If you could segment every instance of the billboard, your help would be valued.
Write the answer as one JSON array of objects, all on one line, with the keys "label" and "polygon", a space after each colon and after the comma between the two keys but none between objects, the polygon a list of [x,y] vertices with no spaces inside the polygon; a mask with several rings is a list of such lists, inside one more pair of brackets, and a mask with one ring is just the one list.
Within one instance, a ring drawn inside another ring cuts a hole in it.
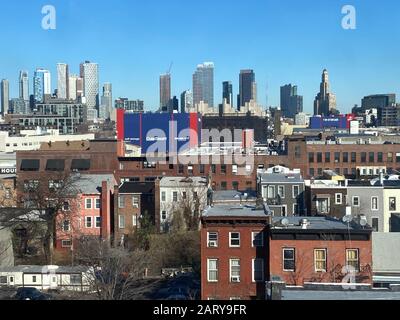
[{"label": "billboard", "polygon": [[117,110],[117,135],[118,139],[142,148],[142,153],[145,154],[149,152],[165,152],[172,153],[198,146],[201,140],[202,119],[200,114],[194,113],[127,113],[122,110]]},{"label": "billboard", "polygon": [[348,114],[350,115],[342,115],[326,117],[324,116],[314,116],[310,118],[310,129],[321,129],[330,128],[345,129],[349,129],[350,127],[350,122],[354,119],[354,115]]}]

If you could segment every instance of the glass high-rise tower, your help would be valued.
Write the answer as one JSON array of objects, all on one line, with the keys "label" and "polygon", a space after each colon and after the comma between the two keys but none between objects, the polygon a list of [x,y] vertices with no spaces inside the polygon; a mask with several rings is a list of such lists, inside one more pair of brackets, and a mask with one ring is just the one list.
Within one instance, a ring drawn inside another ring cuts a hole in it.
[{"label": "glass high-rise tower", "polygon": [[88,108],[99,108],[99,67],[97,63],[93,63],[89,61],[86,61],[80,65],[80,76],[83,80],[83,95],[86,99],[86,104]]},{"label": "glass high-rise tower", "polygon": [[35,102],[43,102],[44,100],[44,96],[47,95],[51,95],[51,75],[49,71],[41,68],[37,68],[34,74],[34,81],[33,85],[34,89],[34,96]]},{"label": "glass high-rise tower", "polygon": [[19,80],[19,98],[24,100],[25,101],[29,101],[29,79],[28,72],[26,71],[20,71]]},{"label": "glass high-rise tower", "polygon": [[239,109],[244,106],[252,100],[257,102],[257,87],[255,79],[255,74],[253,70],[247,69],[249,70],[242,70],[240,71],[239,80],[239,97],[238,101],[239,105],[237,106],[238,108]]},{"label": "glass high-rise tower", "polygon": [[202,101],[205,103],[207,103],[210,108],[214,108],[214,64],[211,62],[205,62],[205,63],[198,65],[196,70],[193,76],[193,104],[196,105]]}]

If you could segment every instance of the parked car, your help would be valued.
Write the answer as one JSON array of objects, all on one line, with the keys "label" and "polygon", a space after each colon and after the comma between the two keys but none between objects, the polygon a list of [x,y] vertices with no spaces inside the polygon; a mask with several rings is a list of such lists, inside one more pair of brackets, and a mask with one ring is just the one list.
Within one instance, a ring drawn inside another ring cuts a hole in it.
[{"label": "parked car", "polygon": [[23,288],[18,288],[15,298],[17,300],[31,300],[35,301],[44,300],[51,300],[51,296],[47,294],[41,292],[35,288],[27,287]]}]

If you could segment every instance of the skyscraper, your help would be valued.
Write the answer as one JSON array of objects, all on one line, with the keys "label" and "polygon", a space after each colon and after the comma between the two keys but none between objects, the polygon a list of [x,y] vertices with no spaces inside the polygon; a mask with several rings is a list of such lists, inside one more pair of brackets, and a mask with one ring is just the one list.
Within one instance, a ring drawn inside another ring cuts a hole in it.
[{"label": "skyscraper", "polygon": [[58,63],[57,66],[58,85],[57,88],[57,97],[60,99],[69,99],[69,68],[67,64],[63,63]]},{"label": "skyscraper", "polygon": [[51,75],[49,71],[41,68],[37,68],[34,74],[34,96],[35,102],[43,102],[44,100],[44,96],[47,95],[51,95]]},{"label": "skyscraper", "polygon": [[292,86],[292,84],[288,84],[280,88],[280,98],[281,104],[280,104],[283,116],[287,118],[291,118],[294,119],[297,114],[303,111],[303,97],[297,94],[297,86]]},{"label": "skyscraper", "polygon": [[83,82],[83,78],[79,77],[77,77],[76,82],[76,99],[78,102],[82,102],[83,92],[83,87],[84,89]]},{"label": "skyscraper", "polygon": [[[98,110],[99,104],[99,68],[97,63],[91,63],[90,61],[86,61],[80,65],[80,76],[83,80],[83,95],[86,100],[86,104],[88,108],[97,108]],[[77,87],[77,91],[79,90]]]},{"label": "skyscraper", "polygon": [[231,82],[230,81],[227,81],[223,82],[223,101],[226,99],[227,104],[230,104],[232,108],[233,106],[233,87]]},{"label": "skyscraper", "polygon": [[239,80],[239,97],[240,105],[238,105],[238,110],[239,108],[244,106],[252,100],[257,102],[257,87],[255,79],[255,74],[253,70],[242,70],[240,71]]},{"label": "skyscraper", "polygon": [[322,81],[320,87],[320,92],[318,93],[314,102],[314,115],[323,115],[327,116],[336,112],[336,96],[330,92],[330,88],[328,71],[324,68],[322,75]]},{"label": "skyscraper", "polygon": [[4,115],[8,113],[9,107],[9,82],[7,79],[3,79],[1,82],[1,93],[1,115]]},{"label": "skyscraper", "polygon": [[214,64],[211,62],[205,62],[205,63],[198,65],[197,69],[193,75],[193,104],[198,105],[202,100],[205,104],[206,102],[210,108],[214,108]]},{"label": "skyscraper", "polygon": [[190,112],[193,107],[193,95],[191,91],[192,90],[185,90],[181,95],[181,113]]},{"label": "skyscraper", "polygon": [[19,98],[24,100],[25,101],[29,101],[29,81],[28,72],[26,71],[20,71],[19,82]]},{"label": "skyscraper", "polygon": [[160,76],[160,110],[162,111],[166,111],[168,107],[171,97],[171,75],[168,73]]},{"label": "skyscraper", "polygon": [[110,83],[105,83],[103,86],[103,93],[101,98],[101,102],[99,110],[99,118],[102,119],[110,119],[112,111],[112,106],[113,102],[112,97],[112,84]]},{"label": "skyscraper", "polygon": [[73,75],[73,74],[69,76],[68,83],[69,81],[68,88],[68,96],[70,100],[76,101],[77,99],[77,83],[78,79],[80,79],[78,75]]}]

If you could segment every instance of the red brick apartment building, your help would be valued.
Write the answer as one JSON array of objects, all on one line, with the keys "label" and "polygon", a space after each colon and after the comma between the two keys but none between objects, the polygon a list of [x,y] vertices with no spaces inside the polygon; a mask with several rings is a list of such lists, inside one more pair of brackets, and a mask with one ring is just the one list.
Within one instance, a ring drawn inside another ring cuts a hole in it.
[{"label": "red brick apartment building", "polygon": [[372,258],[371,229],[362,229],[360,225],[353,224],[349,227],[341,221],[325,217],[311,217],[306,221],[298,217],[291,217],[282,222],[282,218],[271,218],[262,210],[256,210],[249,208],[233,208],[217,206],[210,209],[202,218],[201,243],[202,291],[202,299],[220,299],[224,300],[235,299],[265,299],[266,281],[282,281],[289,285],[295,285],[300,286],[306,283],[341,283],[346,275],[343,268],[349,266],[354,268],[354,279],[356,283],[372,284]]},{"label": "red brick apartment building", "polygon": [[267,277],[267,239],[265,231],[269,221],[268,212],[263,208],[257,210],[250,207],[233,207],[221,205],[209,208],[202,218],[201,243],[201,255],[202,299],[207,300],[265,299],[264,281]]}]

